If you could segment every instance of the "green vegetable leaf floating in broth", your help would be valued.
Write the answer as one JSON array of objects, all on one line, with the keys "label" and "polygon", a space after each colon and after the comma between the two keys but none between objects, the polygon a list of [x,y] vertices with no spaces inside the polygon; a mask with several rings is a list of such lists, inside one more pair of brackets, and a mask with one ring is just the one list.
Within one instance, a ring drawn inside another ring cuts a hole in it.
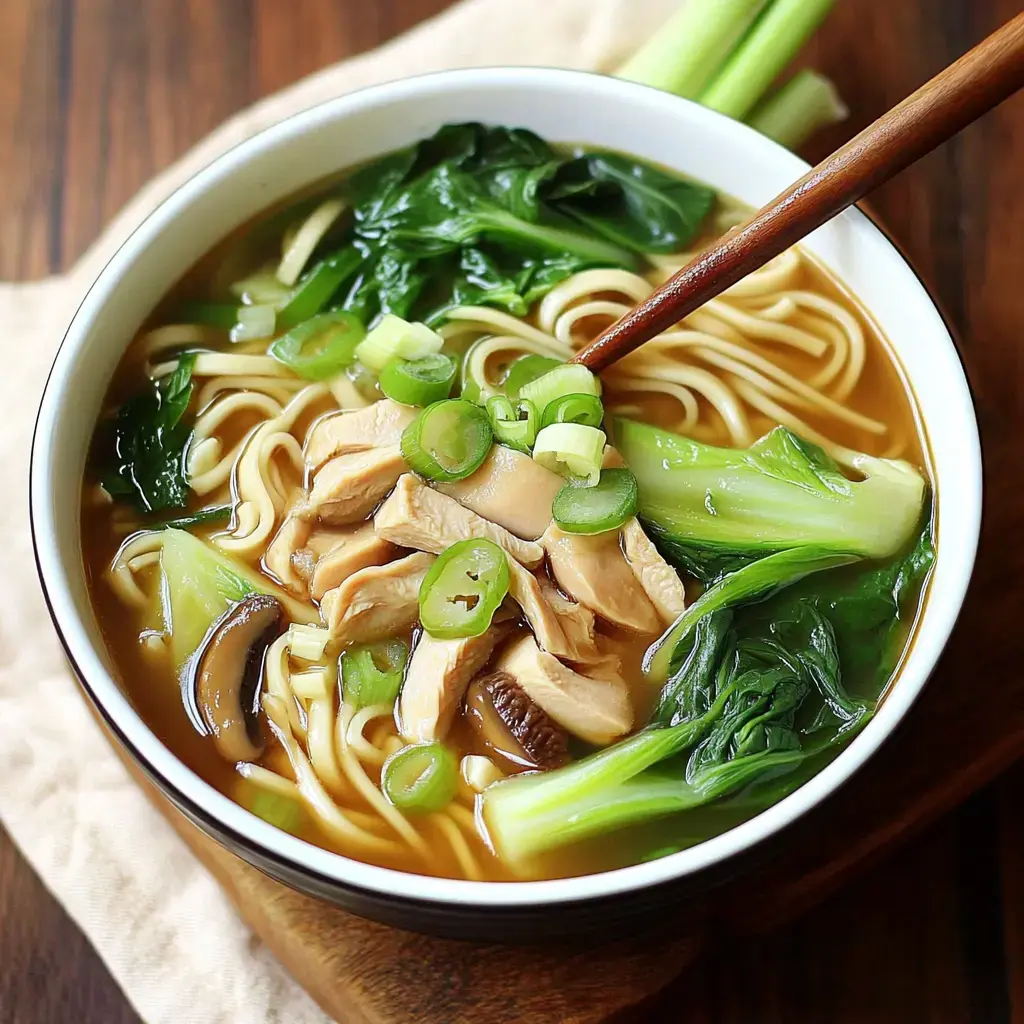
[{"label": "green vegetable leaf floating in broth", "polygon": [[782,427],[775,428],[747,449],[718,448],[636,421],[621,419],[614,422],[615,444],[637,479],[640,497],[640,515],[668,559],[710,583],[752,561],[782,550],[806,546],[887,559],[900,551],[915,534],[926,498],[927,484],[919,472],[906,462],[856,454],[850,460],[863,479],[850,480],[824,451]]},{"label": "green vegetable leaf floating in broth", "polygon": [[[347,248],[326,256],[294,299],[307,318],[328,307],[341,308],[368,323],[381,312],[436,323],[445,311],[459,304],[487,304],[523,317],[533,303],[568,275],[589,267],[643,268],[642,253],[674,251],[690,241],[714,200],[714,192],[615,154],[565,156],[529,130],[466,123],[442,126],[434,135],[354,172],[342,188],[353,210]],[[289,309],[282,316],[289,326],[298,321]],[[331,261],[341,270],[327,272]]]},{"label": "green vegetable leaf floating in broth", "polygon": [[542,190],[546,201],[617,244],[642,252],[663,253],[680,252],[694,239],[717,200],[714,189],[676,177],[651,166],[612,152],[585,153],[562,165]]},{"label": "green vegetable leaf floating in broth", "polygon": [[152,391],[132,398],[119,409],[115,425],[114,466],[103,482],[113,497],[129,499],[144,513],[185,507],[189,494],[185,462],[185,450],[191,434],[191,426],[185,419],[193,388],[192,372],[196,358],[194,352],[181,355],[176,369],[169,375],[154,383]]}]

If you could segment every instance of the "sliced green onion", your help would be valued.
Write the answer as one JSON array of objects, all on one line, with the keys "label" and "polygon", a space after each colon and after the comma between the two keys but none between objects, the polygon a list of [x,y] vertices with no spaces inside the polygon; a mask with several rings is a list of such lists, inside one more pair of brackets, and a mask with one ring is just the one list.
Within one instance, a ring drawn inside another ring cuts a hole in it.
[{"label": "sliced green onion", "polygon": [[601,390],[600,380],[585,367],[579,364],[562,364],[522,387],[519,392],[519,397],[530,400],[534,403],[543,423],[546,410],[549,404],[566,395],[587,394],[599,397]]},{"label": "sliced green onion", "polygon": [[276,311],[274,305],[243,305],[237,309],[237,321],[230,331],[229,337],[231,342],[245,342],[272,337],[275,331]]},{"label": "sliced green onion", "polygon": [[560,360],[549,357],[533,354],[526,354],[516,359],[510,366],[503,383],[504,390],[511,399],[519,398],[522,388],[557,367],[564,365]]},{"label": "sliced green onion", "polygon": [[320,381],[334,376],[353,363],[356,349],[366,334],[357,317],[343,312],[330,312],[317,315],[293,328],[270,346],[267,353],[305,379]]},{"label": "sliced green onion", "polygon": [[401,452],[414,471],[429,480],[446,481],[460,480],[472,474],[485,459],[492,445],[493,434],[486,411],[473,403],[460,399],[448,399],[433,404],[424,409],[404,431],[401,440]]},{"label": "sliced green onion", "polygon": [[397,751],[383,765],[381,785],[384,793],[393,804],[402,810],[425,813],[440,811],[454,799],[458,782],[458,765],[455,756],[442,744],[436,742],[407,746]]},{"label": "sliced green onion", "polygon": [[528,400],[519,400],[515,404],[508,398],[499,394],[488,399],[486,408],[495,438],[498,442],[526,453],[530,453],[538,432],[538,419],[535,406]]},{"label": "sliced green onion", "polygon": [[294,286],[311,255],[321,240],[346,207],[345,201],[339,198],[330,198],[321,203],[302,224],[289,243],[275,274],[279,281],[289,287]]},{"label": "sliced green onion", "polygon": [[545,409],[542,420],[542,428],[557,423],[575,423],[599,428],[603,420],[604,412],[600,399],[590,394],[571,394],[560,397],[549,403]]},{"label": "sliced green onion", "polygon": [[380,387],[386,396],[402,404],[422,407],[447,398],[453,385],[456,372],[456,363],[452,358],[442,353],[433,353],[414,360],[407,360],[397,357],[387,363],[381,373],[379,381]]},{"label": "sliced green onion", "polygon": [[412,360],[440,351],[444,341],[437,333],[422,323],[411,323],[393,314],[386,314],[367,334],[357,353],[358,360],[369,368],[378,372],[382,371],[388,362],[396,357]]},{"label": "sliced green onion", "polygon": [[506,553],[495,542],[481,538],[472,538],[452,545],[437,558],[424,577],[419,594],[420,621],[423,627],[431,636],[441,639],[454,639],[482,635],[490,625],[493,615],[508,593],[510,574]]},{"label": "sliced green onion", "polygon": [[552,504],[552,517],[560,528],[566,532],[577,534],[595,534],[617,529],[636,514],[638,503],[638,490],[635,478],[628,469],[606,469],[601,472],[599,481],[594,486],[584,487],[567,484],[556,495]]},{"label": "sliced green onion", "polygon": [[355,273],[363,261],[362,255],[353,246],[317,262],[290,295],[290,299],[279,311],[278,326],[286,330],[320,313],[345,281]]},{"label": "sliced green onion", "polygon": [[341,660],[343,696],[346,703],[358,710],[371,705],[393,705],[401,688],[404,669],[408,659],[409,647],[403,640],[395,639],[381,643],[350,648],[343,653]]},{"label": "sliced green onion", "polygon": [[600,479],[606,438],[603,431],[594,427],[571,423],[558,423],[543,428],[538,434],[535,442],[533,456],[538,463],[554,472],[578,480],[588,486],[596,485]]},{"label": "sliced green onion", "polygon": [[197,301],[188,301],[183,303],[173,311],[172,321],[187,324],[199,324],[229,331],[234,327],[237,321],[238,306],[234,304]]},{"label": "sliced green onion", "polygon": [[294,799],[283,795],[265,790],[259,790],[252,796],[249,806],[251,812],[270,824],[284,831],[291,833],[297,832],[303,820],[303,811],[300,803]]}]

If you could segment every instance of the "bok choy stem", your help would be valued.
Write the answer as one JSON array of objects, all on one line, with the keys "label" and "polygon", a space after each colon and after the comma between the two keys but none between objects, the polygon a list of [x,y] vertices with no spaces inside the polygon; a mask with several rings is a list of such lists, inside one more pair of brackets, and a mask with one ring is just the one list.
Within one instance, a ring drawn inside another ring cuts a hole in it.
[{"label": "bok choy stem", "polygon": [[711,81],[742,36],[765,6],[768,0],[689,0],[615,73],[620,77],[690,98],[697,96]]},{"label": "bok choy stem", "polygon": [[758,19],[709,86],[696,97],[701,104],[737,119],[744,120],[813,33],[832,8],[834,0],[775,0]]},{"label": "bok choy stem", "polygon": [[793,151],[820,129],[844,120],[849,112],[831,81],[813,70],[803,69],[759,106],[747,122],[752,127]]}]

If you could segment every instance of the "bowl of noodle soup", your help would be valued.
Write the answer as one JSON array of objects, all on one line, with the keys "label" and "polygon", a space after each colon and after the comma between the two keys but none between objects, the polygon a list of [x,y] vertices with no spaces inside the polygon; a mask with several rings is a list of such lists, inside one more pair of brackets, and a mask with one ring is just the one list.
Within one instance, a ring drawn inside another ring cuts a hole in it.
[{"label": "bowl of noodle soup", "polygon": [[[549,384],[576,350],[698,251],[802,174],[806,164],[745,126],[659,91],[599,76],[537,68],[446,72],[362,90],[283,121],[214,161],[147,218],[107,265],[74,318],[46,386],[33,445],[30,508],[40,577],[59,636],[83,688],[121,744],[170,801],[204,831],[266,873],[302,891],[389,924],[468,937],[519,938],[583,928],[600,918],[640,919],[738,870],[758,846],[838,789],[888,737],[919,695],[954,625],[973,566],[981,511],[980,451],[971,397],[949,330],[912,268],[863,211],[851,209],[608,371],[597,384]],[[441,165],[446,204],[468,178],[466,210],[490,227],[453,238],[455,216],[410,228],[404,200],[375,221],[388,189],[413,190]],[[525,160],[552,215],[510,217],[484,194],[507,186]],[[868,585],[893,612],[864,642],[841,617]],[[704,730],[650,752],[604,792],[585,788],[656,734],[681,737],[698,717]],[[431,611],[424,596],[472,556],[473,597]],[[565,425],[602,433],[595,466],[557,430]],[[526,436],[490,399],[523,400],[538,419]],[[686,674],[703,650],[718,666],[718,697]],[[578,473],[591,471],[607,502],[581,500]],[[238,323],[221,322],[227,283],[237,282]],[[818,509],[850,500],[839,526],[821,527]],[[825,662],[792,657],[794,628]],[[349,344],[345,372],[328,373],[322,360]],[[868,667],[846,660],[852,644],[872,652]],[[343,440],[368,424],[378,433],[367,443]],[[118,455],[114,475],[99,465],[98,449]],[[429,373],[457,366],[441,392]],[[155,470],[144,460],[165,448],[172,457]],[[531,255],[511,273],[506,260],[526,247]],[[778,575],[740,584],[765,565]],[[644,784],[645,811],[627,795]],[[491,241],[527,234],[498,252]]]}]

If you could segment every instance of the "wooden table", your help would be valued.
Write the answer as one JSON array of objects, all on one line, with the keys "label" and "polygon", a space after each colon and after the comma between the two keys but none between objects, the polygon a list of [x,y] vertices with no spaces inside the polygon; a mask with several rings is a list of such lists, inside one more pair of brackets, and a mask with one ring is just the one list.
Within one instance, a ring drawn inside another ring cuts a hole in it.
[{"label": "wooden table", "polygon": [[[0,279],[29,279],[68,267],[108,220],[144,181],[235,110],[339,58],[361,51],[445,7],[447,0],[1,0],[0,22]],[[787,928],[719,950],[683,975],[643,1018],[651,1021],[763,1022],[999,1022],[1024,1021],[1024,766],[1016,769]],[[1019,97],[880,191],[874,205],[939,294],[962,333],[987,445],[1023,438],[1024,250],[1024,97]],[[843,0],[806,56],[835,80],[854,111],[848,125],[814,144],[813,158],[873,118],[1020,8],[1017,0]],[[137,1020],[95,954],[0,831],[0,1024],[116,1024]],[[1023,569],[1018,520],[1004,509],[1021,501],[1019,481],[989,479],[988,548],[1004,546],[1007,580]],[[1012,628],[1014,608],[992,609]],[[983,695],[986,678],[972,680]]]}]

